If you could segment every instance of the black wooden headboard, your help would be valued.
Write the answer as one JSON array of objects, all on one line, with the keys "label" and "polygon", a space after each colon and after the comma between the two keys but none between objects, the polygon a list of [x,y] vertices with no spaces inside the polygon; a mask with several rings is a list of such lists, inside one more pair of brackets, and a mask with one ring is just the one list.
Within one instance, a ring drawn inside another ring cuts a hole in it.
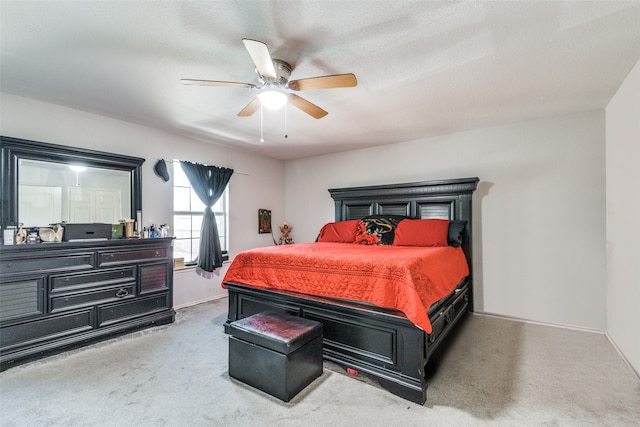
[{"label": "black wooden headboard", "polygon": [[479,181],[478,177],[431,181],[334,189],[328,189],[335,203],[335,220],[339,221],[362,218],[371,215],[401,215],[416,219],[426,219],[431,218],[468,221],[464,231],[462,247],[468,260],[470,272],[472,277],[472,195],[476,188]]}]

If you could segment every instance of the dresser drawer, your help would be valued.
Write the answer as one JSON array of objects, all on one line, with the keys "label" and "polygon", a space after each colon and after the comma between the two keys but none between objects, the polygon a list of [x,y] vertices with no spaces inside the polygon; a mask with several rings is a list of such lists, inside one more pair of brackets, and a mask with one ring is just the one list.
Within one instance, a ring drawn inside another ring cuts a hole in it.
[{"label": "dresser drawer", "polygon": [[101,304],[117,301],[125,299],[130,299],[135,297],[135,281],[129,284],[106,288],[101,288],[56,296],[50,298],[50,312],[55,313],[60,311]]},{"label": "dresser drawer", "polygon": [[94,319],[93,310],[85,310],[56,316],[51,316],[47,318],[3,327],[0,332],[0,345],[3,353],[12,349],[12,347],[24,345],[28,343],[34,343],[44,340],[57,339],[93,329]]},{"label": "dresser drawer", "polygon": [[130,318],[134,318],[155,312],[163,311],[171,308],[171,303],[169,293],[165,293],[156,295],[152,297],[139,298],[126,302],[111,304],[99,307],[99,327],[101,327]]},{"label": "dresser drawer", "polygon": [[133,263],[154,260],[158,260],[168,258],[170,249],[163,247],[159,247],[157,248],[151,248],[134,250],[104,251],[100,251],[98,254],[98,263],[99,267],[125,263]]},{"label": "dresser drawer", "polygon": [[467,308],[469,300],[469,286],[464,286],[455,296],[453,301],[451,304],[441,308],[440,312],[432,322],[432,333],[430,334],[428,339],[429,347],[425,349],[428,355],[437,347],[431,345],[442,339],[447,334],[449,329],[455,322],[453,322],[457,317],[463,315]]},{"label": "dresser drawer", "polygon": [[89,269],[93,267],[94,263],[94,252],[83,253],[58,256],[43,256],[35,259],[31,256],[27,258],[4,259],[0,263],[0,271],[5,274],[40,271],[73,270],[82,269]]},{"label": "dresser drawer", "polygon": [[51,284],[51,292],[53,293],[70,291],[76,289],[91,287],[93,288],[103,286],[114,286],[119,284],[131,282],[136,280],[136,274],[137,270],[135,266],[125,268],[104,270],[93,272],[89,272],[78,274],[70,274],[66,275],[52,276],[50,280]]}]

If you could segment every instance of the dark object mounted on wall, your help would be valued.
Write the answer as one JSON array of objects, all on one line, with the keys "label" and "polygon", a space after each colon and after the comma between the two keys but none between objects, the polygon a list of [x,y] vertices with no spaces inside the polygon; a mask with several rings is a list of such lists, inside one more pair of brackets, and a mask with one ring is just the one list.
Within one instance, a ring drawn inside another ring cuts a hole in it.
[{"label": "dark object mounted on wall", "polygon": [[159,159],[154,166],[154,170],[155,174],[166,182],[170,179],[166,164],[164,160],[165,159]]},{"label": "dark object mounted on wall", "polygon": [[266,209],[259,209],[258,214],[258,230],[259,234],[272,233],[271,226],[271,211]]}]

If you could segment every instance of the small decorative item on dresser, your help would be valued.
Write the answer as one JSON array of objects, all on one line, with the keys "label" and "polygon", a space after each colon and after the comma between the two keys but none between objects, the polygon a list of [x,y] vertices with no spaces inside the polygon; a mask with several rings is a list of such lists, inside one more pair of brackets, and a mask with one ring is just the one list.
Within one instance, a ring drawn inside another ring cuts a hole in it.
[{"label": "small decorative item on dresser", "polygon": [[39,236],[39,230],[37,227],[33,227],[29,233],[26,238],[26,243],[31,244],[38,243],[42,242]]},{"label": "small decorative item on dresser", "polygon": [[289,236],[289,234],[292,230],[292,226],[290,226],[285,220],[280,226],[280,230],[282,234],[279,240],[279,244],[281,245],[286,244],[292,244],[294,243],[293,239]]},{"label": "small decorative item on dresser", "polygon": [[23,227],[23,223],[19,223],[19,228],[16,235],[15,240],[16,244],[24,244],[26,241],[26,233]]},{"label": "small decorative item on dresser", "polygon": [[15,242],[15,237],[16,227],[14,226],[9,226],[4,230],[3,235],[4,245],[13,245]]},{"label": "small decorative item on dresser", "polygon": [[134,225],[135,221],[131,219],[122,219],[121,218],[120,223],[124,224],[124,229],[125,237],[129,238],[134,237]]},{"label": "small decorative item on dresser", "polygon": [[63,237],[64,229],[60,224],[56,224],[51,228],[47,228],[43,227],[39,229],[39,235],[42,242],[61,242]]}]

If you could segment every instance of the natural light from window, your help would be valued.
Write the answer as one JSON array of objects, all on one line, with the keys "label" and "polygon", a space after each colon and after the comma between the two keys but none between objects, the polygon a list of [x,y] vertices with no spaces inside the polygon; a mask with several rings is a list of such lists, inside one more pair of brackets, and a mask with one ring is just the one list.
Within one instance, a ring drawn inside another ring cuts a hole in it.
[{"label": "natural light from window", "polygon": [[[205,206],[200,200],[191,186],[178,160],[173,160],[173,183],[174,197],[173,206],[174,214],[173,223],[175,240],[174,245],[174,258],[184,258],[185,265],[193,264],[197,262],[200,239],[200,232]],[[221,248],[223,252],[227,251],[228,245],[228,186],[224,193],[212,208],[216,218]]]}]

